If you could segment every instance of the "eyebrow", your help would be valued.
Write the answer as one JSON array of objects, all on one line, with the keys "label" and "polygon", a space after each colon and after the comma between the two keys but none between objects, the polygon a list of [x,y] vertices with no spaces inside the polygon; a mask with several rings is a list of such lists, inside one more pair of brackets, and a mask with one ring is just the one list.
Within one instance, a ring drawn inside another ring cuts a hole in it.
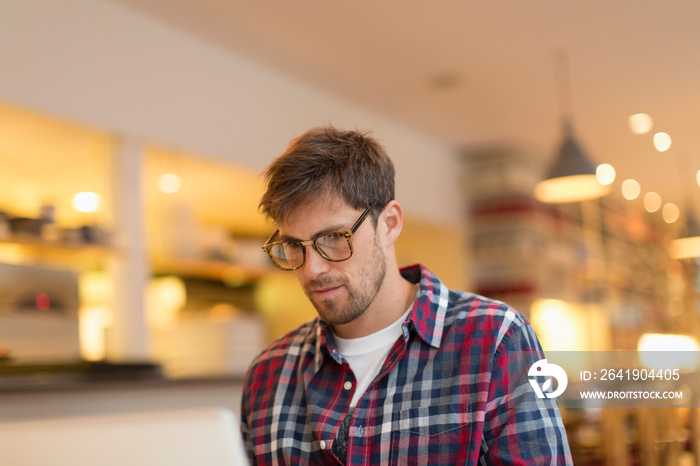
[{"label": "eyebrow", "polygon": [[[312,236],[309,240],[313,239],[322,234],[337,232],[342,232],[349,231],[350,228],[343,229],[344,224],[340,224],[342,225],[333,226],[326,228],[316,232]],[[279,240],[284,241],[306,241],[293,236],[288,235],[280,233],[278,229],[278,236]]]}]

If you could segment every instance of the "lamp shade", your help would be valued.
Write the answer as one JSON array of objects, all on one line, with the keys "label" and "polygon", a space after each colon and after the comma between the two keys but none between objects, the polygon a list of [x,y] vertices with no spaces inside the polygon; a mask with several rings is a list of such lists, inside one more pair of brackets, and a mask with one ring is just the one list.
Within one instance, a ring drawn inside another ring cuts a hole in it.
[{"label": "lamp shade", "polygon": [[[641,335],[637,346],[639,361],[644,367],[653,370],[678,369],[683,372],[696,372],[700,363],[700,359],[699,354],[700,346],[695,338],[689,335],[664,333],[646,333]],[[667,352],[673,352],[671,355]]]},{"label": "lamp shade", "polygon": [[675,259],[685,259],[689,258],[700,257],[700,227],[691,210],[689,210],[686,218],[687,234],[685,237],[676,239],[670,242],[669,247],[671,257]]},{"label": "lamp shade", "polygon": [[537,184],[535,188],[535,197],[542,202],[553,203],[577,202],[602,197],[610,192],[611,187],[602,185],[596,177],[596,171],[594,166],[587,157],[574,135],[570,123],[564,122],[564,137],[553,163],[549,169],[545,179]]}]

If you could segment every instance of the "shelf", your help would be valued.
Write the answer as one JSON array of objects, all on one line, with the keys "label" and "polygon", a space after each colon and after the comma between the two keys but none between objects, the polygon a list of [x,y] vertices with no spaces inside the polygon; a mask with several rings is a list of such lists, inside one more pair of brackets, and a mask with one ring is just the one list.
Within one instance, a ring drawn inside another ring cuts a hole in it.
[{"label": "shelf", "polygon": [[0,245],[4,244],[15,245],[35,250],[39,252],[92,252],[107,253],[112,251],[107,245],[85,243],[81,243],[58,241],[48,241],[38,238],[14,236],[9,238],[0,238]]},{"label": "shelf", "polygon": [[94,268],[103,268],[107,259],[113,257],[114,251],[108,245],[59,241],[48,241],[37,237],[23,236],[13,236],[0,239],[0,262],[5,262],[37,266],[54,267],[65,269],[71,269],[79,272]]},{"label": "shelf", "polygon": [[227,283],[249,283],[257,281],[264,276],[274,272],[274,269],[267,267],[237,264],[225,261],[194,259],[161,259],[153,261],[153,272],[160,275],[175,275],[184,277],[223,281]]}]

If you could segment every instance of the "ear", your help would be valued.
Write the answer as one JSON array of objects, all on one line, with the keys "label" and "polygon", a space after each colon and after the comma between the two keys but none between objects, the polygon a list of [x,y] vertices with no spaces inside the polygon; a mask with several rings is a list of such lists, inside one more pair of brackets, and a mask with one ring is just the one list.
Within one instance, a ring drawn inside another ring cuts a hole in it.
[{"label": "ear", "polygon": [[378,220],[383,223],[386,233],[387,246],[393,245],[401,233],[403,221],[403,211],[398,201],[392,200],[385,206],[384,211]]}]

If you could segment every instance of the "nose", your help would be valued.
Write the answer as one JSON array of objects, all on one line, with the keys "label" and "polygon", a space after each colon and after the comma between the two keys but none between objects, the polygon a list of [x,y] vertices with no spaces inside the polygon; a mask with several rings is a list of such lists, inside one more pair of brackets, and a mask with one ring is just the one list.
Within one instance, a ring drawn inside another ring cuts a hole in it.
[{"label": "nose", "polygon": [[301,269],[302,272],[306,280],[314,279],[327,271],[330,265],[329,261],[325,260],[313,247],[312,245],[307,245],[305,255],[305,263]]}]

